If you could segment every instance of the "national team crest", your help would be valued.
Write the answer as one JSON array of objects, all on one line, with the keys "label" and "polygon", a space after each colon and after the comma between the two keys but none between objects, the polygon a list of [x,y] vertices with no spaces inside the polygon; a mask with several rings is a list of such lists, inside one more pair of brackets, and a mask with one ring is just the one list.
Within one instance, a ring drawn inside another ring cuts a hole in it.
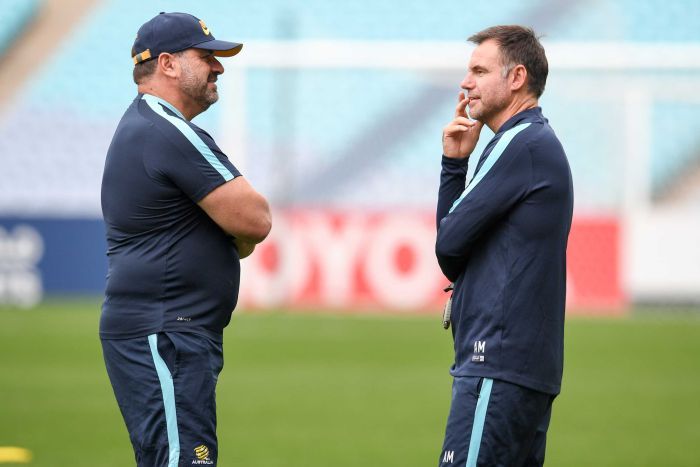
[{"label": "national team crest", "polygon": [[204,445],[200,445],[194,449],[196,455],[198,459],[203,460],[208,460],[209,455],[209,451],[207,447]]},{"label": "national team crest", "polygon": [[197,459],[193,460],[192,463],[194,465],[212,465],[215,463],[211,459],[209,450],[207,446],[202,444],[194,448],[194,452]]},{"label": "national team crest", "polygon": [[205,35],[210,35],[210,31],[203,20],[199,20],[199,23]]}]

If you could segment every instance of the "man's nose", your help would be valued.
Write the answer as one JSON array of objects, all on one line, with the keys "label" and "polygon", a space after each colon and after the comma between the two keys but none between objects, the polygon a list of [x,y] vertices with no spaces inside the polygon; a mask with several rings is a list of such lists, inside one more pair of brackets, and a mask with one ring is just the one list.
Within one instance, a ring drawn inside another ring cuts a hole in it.
[{"label": "man's nose", "polygon": [[212,72],[216,73],[217,74],[223,74],[225,70],[222,64],[218,59],[214,58],[212,62],[211,67]]},{"label": "man's nose", "polygon": [[474,88],[475,84],[472,78],[470,73],[467,73],[462,81],[460,85],[462,89],[465,89],[470,90]]}]

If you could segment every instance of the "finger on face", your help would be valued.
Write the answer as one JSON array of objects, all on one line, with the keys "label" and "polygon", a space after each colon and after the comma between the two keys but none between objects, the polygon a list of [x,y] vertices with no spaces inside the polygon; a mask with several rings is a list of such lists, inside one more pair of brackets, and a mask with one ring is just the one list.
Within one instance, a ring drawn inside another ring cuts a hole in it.
[{"label": "finger on face", "polygon": [[457,106],[456,105],[455,117],[462,117],[466,115],[465,110],[468,103],[468,99],[466,99],[464,92],[460,92],[458,96],[459,100]]},{"label": "finger on face", "polygon": [[444,135],[451,136],[459,133],[463,133],[473,129],[475,125],[473,124],[465,124],[454,122],[444,128]]},{"label": "finger on face", "polygon": [[470,120],[469,118],[461,116],[457,116],[453,121],[454,124],[458,124],[463,125],[470,127],[477,125],[477,121],[475,120]]},{"label": "finger on face", "polygon": [[484,124],[482,121],[476,120],[469,120],[470,124],[470,128],[472,128],[479,133],[484,125]]}]

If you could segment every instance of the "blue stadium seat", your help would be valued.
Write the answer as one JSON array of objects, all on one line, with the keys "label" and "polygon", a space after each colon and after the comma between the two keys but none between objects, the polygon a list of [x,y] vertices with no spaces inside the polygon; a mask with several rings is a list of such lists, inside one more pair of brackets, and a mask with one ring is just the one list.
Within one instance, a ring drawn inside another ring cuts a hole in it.
[{"label": "blue stadium seat", "polygon": [[[0,122],[0,213],[11,208],[11,200],[23,195],[41,211],[42,196],[55,203],[55,196],[66,197],[66,204],[88,215],[99,215],[99,183],[105,151],[120,115],[134,96],[129,52],[137,27],[159,11],[189,11],[204,19],[217,37],[242,41],[286,39],[439,40],[461,42],[471,33],[493,24],[527,23],[546,35],[546,41],[700,42],[700,4],[697,0],[594,2],[570,1],[551,9],[554,2],[535,2],[534,7],[517,0],[472,3],[455,10],[455,3],[359,0],[350,2],[268,0],[245,5],[225,0],[212,0],[194,5],[186,0],[106,0],[98,5],[30,82]],[[408,73],[372,70],[307,70],[294,72],[292,85],[284,71],[252,70],[246,82],[247,136],[254,151],[245,173],[267,194],[276,190],[268,175],[282,153],[294,155],[293,174],[298,180],[312,179],[292,194],[301,203],[312,203],[320,197],[325,203],[375,206],[378,200],[386,206],[405,204],[429,207],[434,203],[440,130],[452,112],[458,81],[422,78]],[[577,190],[577,207],[614,209],[620,198],[617,160],[622,144],[613,130],[623,109],[612,105],[601,112],[597,104],[573,99],[562,89],[550,85],[541,104],[569,152]],[[662,101],[655,103],[653,113],[659,124],[652,140],[653,187],[661,187],[698,154],[700,115],[694,105]],[[37,10],[38,0],[4,0],[0,20],[0,47],[9,42],[3,39],[7,24],[19,24]],[[215,134],[223,133],[221,108],[216,106],[195,121]],[[275,110],[274,100],[291,92],[290,108]],[[8,11],[22,11],[12,23],[4,19]],[[34,190],[33,179],[54,180]]]},{"label": "blue stadium seat", "polygon": [[3,0],[0,10],[0,58],[29,23],[35,16],[39,9],[40,4],[40,0]]}]

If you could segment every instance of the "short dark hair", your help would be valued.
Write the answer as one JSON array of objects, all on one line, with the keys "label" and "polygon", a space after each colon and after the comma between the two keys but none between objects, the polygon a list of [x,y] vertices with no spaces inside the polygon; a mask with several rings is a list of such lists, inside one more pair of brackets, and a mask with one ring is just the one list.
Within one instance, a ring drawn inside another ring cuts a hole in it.
[{"label": "short dark hair", "polygon": [[142,83],[143,81],[154,73],[157,66],[157,59],[151,59],[135,64],[133,71],[133,80],[137,85]]},{"label": "short dark hair", "polygon": [[507,72],[517,65],[521,64],[526,68],[528,76],[528,91],[539,98],[544,90],[548,73],[548,63],[544,49],[534,31],[530,28],[517,25],[500,25],[487,28],[469,37],[468,40],[478,45],[488,40],[494,40],[499,46],[504,66]]},{"label": "short dark hair", "polygon": [[[133,80],[136,85],[141,84],[143,80],[150,76],[155,72],[157,60],[155,59],[158,57],[153,57],[147,60],[136,63],[133,70]],[[131,58],[138,54],[133,46],[131,49]]]},{"label": "short dark hair", "polygon": [[[152,75],[155,71],[157,67],[158,57],[151,57],[153,58],[135,64],[133,71],[133,79],[136,84],[141,84],[144,80]],[[185,51],[173,52],[172,55],[178,56],[184,53]],[[137,54],[132,47],[131,51],[132,57]]]}]

